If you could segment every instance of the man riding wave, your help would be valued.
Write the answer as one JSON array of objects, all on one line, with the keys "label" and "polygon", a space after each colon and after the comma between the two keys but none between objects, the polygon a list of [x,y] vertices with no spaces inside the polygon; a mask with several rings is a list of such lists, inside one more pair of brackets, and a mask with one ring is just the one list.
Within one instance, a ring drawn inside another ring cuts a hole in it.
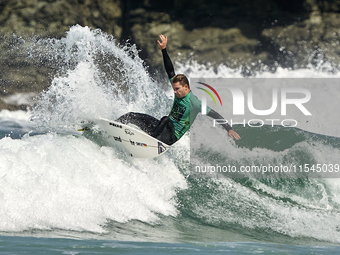
[{"label": "man riding wave", "polygon": [[[149,115],[141,113],[130,112],[116,119],[124,124],[131,123],[141,128],[145,132],[166,144],[171,145],[178,141],[188,130],[194,121],[201,108],[201,101],[191,92],[188,79],[184,74],[175,74],[173,65],[168,54],[166,49],[167,43],[167,36],[160,35],[160,40],[157,41],[162,52],[164,65],[166,71],[175,95],[172,108],[168,116],[164,116],[159,120]],[[227,130],[229,136],[237,140],[241,137],[227,124],[223,124],[222,127]],[[216,119],[224,119],[221,115],[209,107],[207,107],[207,116]]]}]

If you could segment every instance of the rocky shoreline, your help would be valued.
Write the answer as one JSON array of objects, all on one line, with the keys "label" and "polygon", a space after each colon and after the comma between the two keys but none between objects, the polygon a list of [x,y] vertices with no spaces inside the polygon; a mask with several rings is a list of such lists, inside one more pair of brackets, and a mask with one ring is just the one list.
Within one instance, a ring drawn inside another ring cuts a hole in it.
[{"label": "rocky shoreline", "polygon": [[3,99],[17,92],[39,92],[50,85],[50,67],[27,58],[26,39],[35,37],[46,38],[63,38],[70,27],[77,24],[94,28],[98,28],[123,42],[128,40],[140,49],[140,55],[150,70],[159,70],[162,65],[156,40],[161,33],[170,37],[168,46],[173,60],[181,61],[194,60],[200,63],[224,64],[232,68],[242,67],[246,75],[265,66],[275,69],[276,66],[291,68],[299,68],[316,63],[321,60],[331,62],[336,70],[340,62],[339,36],[340,32],[340,5],[336,1],[326,0],[281,1],[267,0],[248,1],[244,0],[210,1],[204,0],[192,1],[166,0],[161,3],[154,0],[139,1],[135,0],[28,0],[22,1],[6,0],[0,2],[0,47],[1,51],[0,86],[0,108],[15,109],[26,107],[9,103],[5,103]]}]

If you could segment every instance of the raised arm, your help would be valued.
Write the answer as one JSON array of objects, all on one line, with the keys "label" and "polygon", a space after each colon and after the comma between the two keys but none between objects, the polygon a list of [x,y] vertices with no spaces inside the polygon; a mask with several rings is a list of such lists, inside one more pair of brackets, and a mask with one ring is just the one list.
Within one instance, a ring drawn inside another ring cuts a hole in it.
[{"label": "raised arm", "polygon": [[174,77],[175,75],[174,68],[170,58],[168,54],[166,49],[167,41],[167,36],[161,35],[160,36],[160,42],[159,40],[157,41],[159,45],[162,52],[164,65],[166,71],[169,78],[170,79]]}]

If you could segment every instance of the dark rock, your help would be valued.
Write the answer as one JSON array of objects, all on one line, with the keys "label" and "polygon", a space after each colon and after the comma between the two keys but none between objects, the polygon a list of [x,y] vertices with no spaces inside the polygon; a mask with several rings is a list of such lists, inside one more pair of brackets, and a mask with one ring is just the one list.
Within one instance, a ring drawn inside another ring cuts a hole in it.
[{"label": "dark rock", "polygon": [[[43,61],[29,58],[30,44],[34,43],[33,37],[48,38],[62,38],[70,27],[77,24],[101,29],[123,42],[127,40],[136,44],[140,50],[140,54],[151,70],[162,68],[162,59],[157,42],[159,33],[169,36],[168,48],[173,62],[195,60],[201,63],[223,64],[233,68],[258,68],[262,65],[298,68],[310,65],[318,65],[319,60],[330,61],[337,69],[340,62],[339,40],[340,12],[340,2],[332,0],[217,0],[213,1],[203,0],[149,0],[145,1],[127,0],[30,0],[23,1],[5,0],[0,2],[0,60],[2,64],[0,70],[0,95],[8,95],[19,91],[24,92],[40,91],[49,86],[54,67]],[[0,103],[0,108],[5,107],[4,103]]]}]

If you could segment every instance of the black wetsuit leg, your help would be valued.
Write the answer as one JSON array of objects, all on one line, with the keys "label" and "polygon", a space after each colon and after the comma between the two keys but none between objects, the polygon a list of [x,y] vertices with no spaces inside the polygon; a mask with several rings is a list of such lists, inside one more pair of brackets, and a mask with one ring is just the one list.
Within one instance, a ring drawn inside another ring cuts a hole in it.
[{"label": "black wetsuit leg", "polygon": [[150,135],[163,142],[169,145],[171,145],[177,141],[177,137],[175,135],[175,128],[172,121],[171,120],[168,116],[164,116],[158,123],[157,125],[152,131]]},{"label": "black wetsuit leg", "polygon": [[177,141],[177,137],[175,135],[175,129],[173,124],[171,120],[168,116],[164,116],[161,120],[159,120],[149,115],[140,113],[130,112],[124,115],[123,115],[116,120],[122,123],[126,124],[130,123],[135,125],[145,132],[159,140],[169,145],[173,144]]},{"label": "black wetsuit leg", "polygon": [[128,114],[123,115],[116,120],[124,124],[126,124],[130,123],[139,127],[143,131],[149,134],[157,125],[159,121],[159,120],[155,118],[152,116],[146,114],[133,112],[126,113]]}]

